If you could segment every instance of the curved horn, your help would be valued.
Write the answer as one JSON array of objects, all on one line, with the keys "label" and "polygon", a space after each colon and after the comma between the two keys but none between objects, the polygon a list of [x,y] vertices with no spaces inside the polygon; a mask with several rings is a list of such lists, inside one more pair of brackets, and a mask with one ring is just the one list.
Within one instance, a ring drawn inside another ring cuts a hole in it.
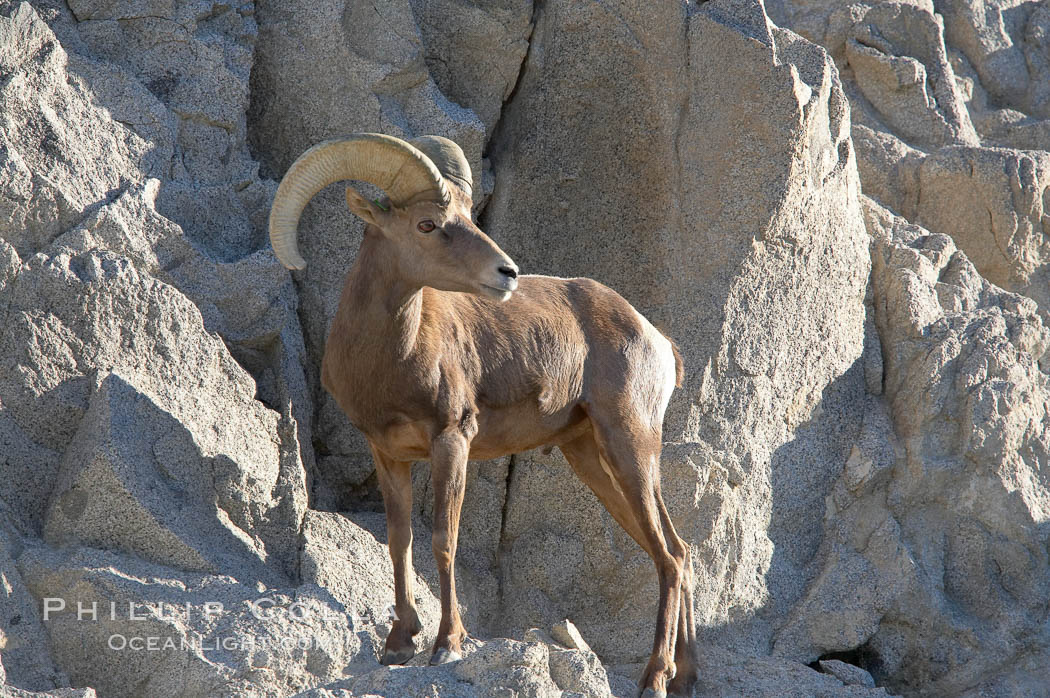
[{"label": "curved horn", "polygon": [[443,176],[451,180],[465,190],[467,194],[472,196],[472,173],[468,162],[460,146],[453,141],[439,136],[428,135],[410,140],[409,143],[427,155],[436,166]]},{"label": "curved horn", "polygon": [[427,155],[403,140],[382,134],[361,133],[320,143],[305,151],[289,168],[279,186],[270,212],[269,225],[271,244],[278,259],[288,269],[302,269],[306,265],[297,248],[296,233],[298,221],[305,206],[322,188],[337,181],[348,179],[367,181],[383,190],[396,207],[423,200],[444,204],[450,201],[450,194],[439,170]]}]

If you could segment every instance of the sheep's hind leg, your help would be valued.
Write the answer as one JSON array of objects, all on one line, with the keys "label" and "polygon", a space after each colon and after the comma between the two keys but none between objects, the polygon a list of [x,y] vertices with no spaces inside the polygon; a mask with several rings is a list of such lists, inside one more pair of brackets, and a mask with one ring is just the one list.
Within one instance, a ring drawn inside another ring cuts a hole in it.
[{"label": "sheep's hind leg", "polygon": [[675,645],[675,675],[668,685],[668,693],[677,696],[691,696],[698,677],[698,665],[696,631],[694,616],[694,574],[690,549],[688,545],[678,537],[665,506],[658,486],[656,493],[656,498],[664,528],[665,537],[669,540],[678,540],[684,553],[684,561],[682,565],[682,582],[680,592],[680,601],[678,629]]},{"label": "sheep's hind leg", "polygon": [[[686,679],[673,687],[690,691],[695,677],[695,665],[686,660],[693,652],[678,649],[676,636],[682,628],[681,607],[682,562],[678,559],[688,554],[688,549],[671,528],[669,537],[672,541],[673,553],[668,548],[658,506],[659,492],[652,484],[652,476],[659,473],[658,467],[650,469],[651,459],[643,453],[653,452],[652,458],[659,458],[659,437],[640,449],[621,437],[613,443],[621,449],[619,457],[602,456],[609,447],[600,445],[598,434],[589,433],[562,447],[563,452],[577,474],[595,493],[609,512],[655,562],[660,579],[660,602],[653,653],[639,686],[639,694],[646,696],[664,696],[668,688],[667,681],[677,674],[676,660],[683,659]],[[672,648],[676,649],[673,661],[671,654]]]},{"label": "sheep's hind leg", "polygon": [[411,463],[391,460],[372,446],[372,450],[377,470],[377,476],[383,496],[386,513],[389,551],[393,565],[394,575],[396,617],[386,640],[382,663],[387,665],[404,664],[416,654],[414,638],[422,629],[413,597],[412,582],[414,573],[411,554],[412,536],[411,514],[412,506]]}]

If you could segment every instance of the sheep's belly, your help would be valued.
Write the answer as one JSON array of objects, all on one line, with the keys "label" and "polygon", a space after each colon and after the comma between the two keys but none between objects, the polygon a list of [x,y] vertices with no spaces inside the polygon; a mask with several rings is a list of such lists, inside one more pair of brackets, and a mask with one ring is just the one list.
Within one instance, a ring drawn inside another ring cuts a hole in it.
[{"label": "sheep's belly", "polygon": [[590,423],[583,409],[577,406],[568,408],[553,414],[544,414],[525,406],[519,408],[481,409],[477,417],[479,430],[471,443],[470,458],[484,460],[521,452],[544,446],[553,446],[570,441],[589,429]]},{"label": "sheep's belly", "polygon": [[[482,409],[477,416],[478,431],[472,440],[469,456],[470,460],[486,460],[545,446],[555,446],[573,440],[591,428],[583,408],[575,407],[554,415],[542,415],[533,410],[508,408],[498,409]],[[370,434],[369,439],[384,453],[397,460],[422,460],[430,458],[430,436],[435,430],[433,422],[427,418],[389,424],[377,434]]]}]

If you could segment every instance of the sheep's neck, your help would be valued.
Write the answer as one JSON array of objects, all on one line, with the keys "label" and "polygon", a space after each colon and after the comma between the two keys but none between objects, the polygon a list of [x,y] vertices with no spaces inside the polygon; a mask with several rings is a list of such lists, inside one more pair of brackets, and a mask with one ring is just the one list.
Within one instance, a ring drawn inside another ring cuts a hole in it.
[{"label": "sheep's neck", "polygon": [[372,233],[365,235],[352,271],[352,280],[348,286],[352,320],[357,332],[367,332],[374,341],[379,340],[384,346],[397,346],[397,356],[407,359],[415,346],[419,331],[422,307],[422,288],[401,278],[391,256],[384,248],[388,244],[381,234]]}]

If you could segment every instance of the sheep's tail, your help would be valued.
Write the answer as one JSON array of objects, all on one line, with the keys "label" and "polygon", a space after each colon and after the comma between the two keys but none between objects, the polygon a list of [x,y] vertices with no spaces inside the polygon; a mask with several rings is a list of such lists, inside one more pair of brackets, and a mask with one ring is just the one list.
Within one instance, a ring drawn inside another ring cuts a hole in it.
[{"label": "sheep's tail", "polygon": [[676,374],[676,381],[675,385],[677,388],[681,388],[684,380],[684,365],[677,343],[666,333],[661,329],[658,328],[661,334],[670,342],[674,357]]}]

